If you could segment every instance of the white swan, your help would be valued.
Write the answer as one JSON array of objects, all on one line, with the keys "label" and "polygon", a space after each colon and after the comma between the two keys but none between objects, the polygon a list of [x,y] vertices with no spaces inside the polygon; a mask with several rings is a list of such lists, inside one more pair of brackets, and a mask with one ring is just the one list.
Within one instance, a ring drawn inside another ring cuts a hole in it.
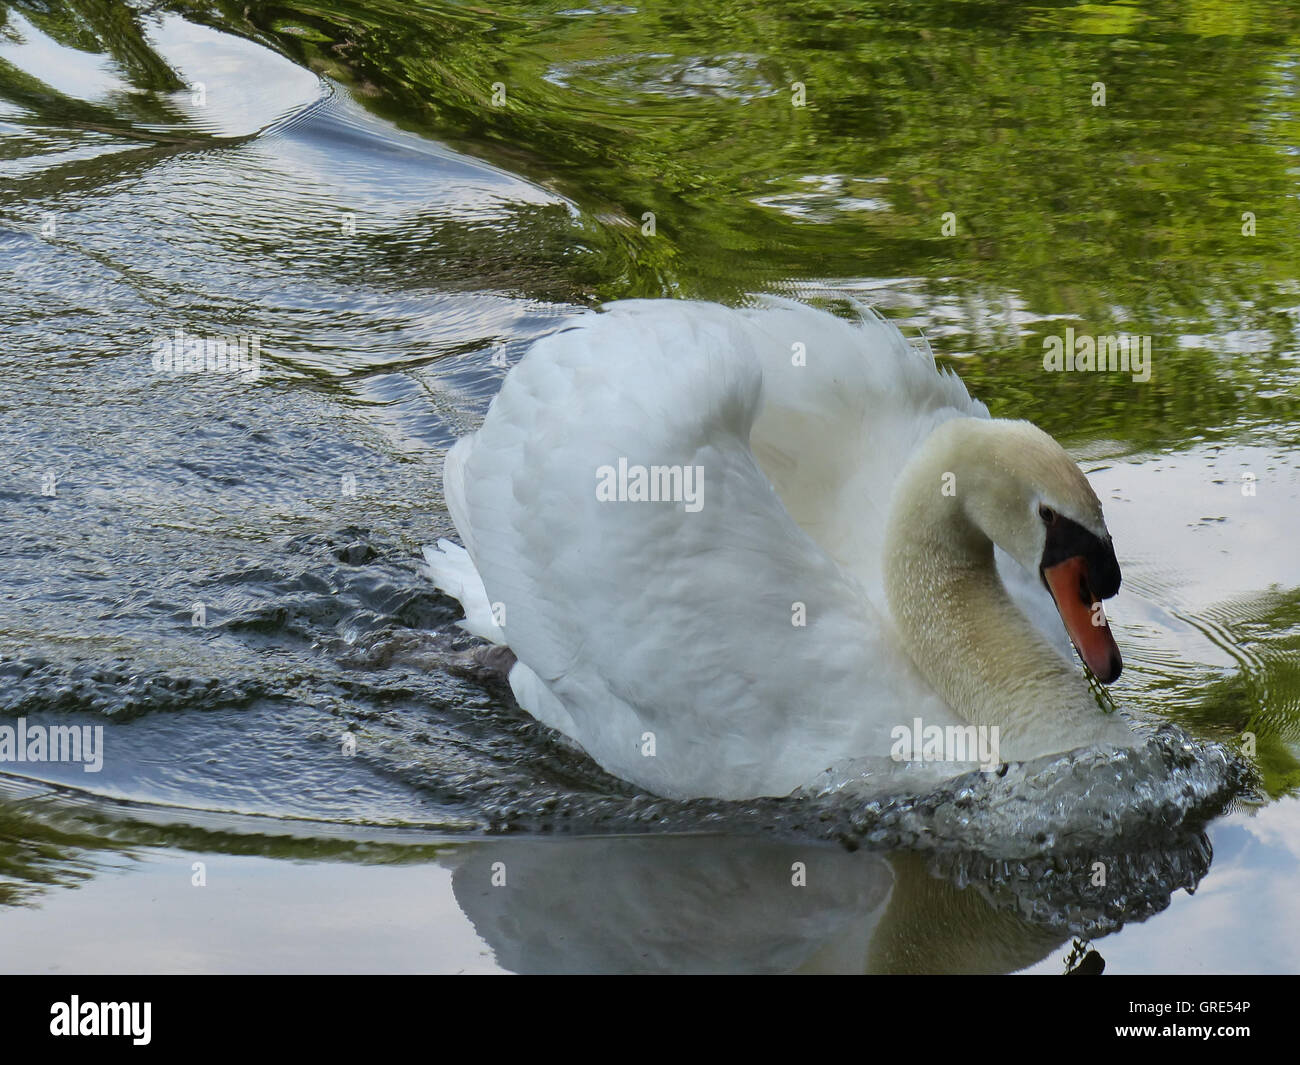
[{"label": "white swan", "polygon": [[[446,502],[465,548],[446,541],[425,551],[434,582],[464,605],[466,630],[515,652],[509,683],[522,708],[579,743],[606,770],[665,797],[784,795],[837,764],[889,757],[896,727],[969,724],[999,726],[1001,759],[1022,759],[1094,743],[1135,743],[1124,721],[1100,711],[1069,649],[1065,631],[1099,680],[1114,680],[1121,660],[1097,602],[1117,592],[1120,575],[1098,500],[1077,466],[1050,436],[1026,422],[993,420],[960,382],[871,311],[856,324],[784,299],[743,310],[680,300],[613,303],[536,342],[507,377],[480,430],[459,440],[445,458]],[[680,501],[641,501],[641,466],[656,487]]]}]

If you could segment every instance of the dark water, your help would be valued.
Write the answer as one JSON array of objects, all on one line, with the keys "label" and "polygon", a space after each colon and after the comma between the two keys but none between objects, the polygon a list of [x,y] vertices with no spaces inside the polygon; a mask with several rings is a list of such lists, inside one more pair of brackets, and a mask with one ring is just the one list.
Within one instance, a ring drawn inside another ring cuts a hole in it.
[{"label": "dark water", "polygon": [[[1058,971],[1074,937],[1089,937],[1117,970],[1300,970],[1300,917],[1289,889],[1300,864],[1300,462],[1300,290],[1294,248],[1300,225],[1300,17],[1284,4],[1169,3],[1033,7],[1012,4],[632,7],[166,4],[82,3],[0,5],[0,412],[0,721],[104,725],[105,765],[7,765],[1,781],[0,968],[314,968],[1023,969]],[[996,414],[1031,417],[1076,452],[1105,503],[1126,578],[1112,617],[1128,668],[1112,694],[1144,721],[1233,747],[1255,734],[1258,784],[1198,777],[1167,743],[1162,790],[1133,838],[948,852],[925,841],[962,806],[896,810],[874,838],[865,811],[827,800],[677,806],[635,793],[520,712],[499,680],[476,667],[456,609],[418,574],[419,546],[452,533],[439,488],[441,452],[476,421],[528,343],[583,306],[630,295],[739,299],[758,291],[865,299],[929,342]],[[297,892],[386,897],[409,937],[365,937],[320,958],[274,918],[279,878],[297,878]],[[1042,338],[1065,328],[1153,336],[1152,379],[1042,372]],[[155,370],[156,343],[178,331],[203,338],[257,338],[256,374]],[[136,879],[175,901],[176,927],[147,925],[112,893]],[[58,927],[115,912],[117,936],[65,956]],[[194,939],[209,910],[243,935],[228,954]],[[498,859],[529,889],[493,895],[486,884]],[[193,860],[223,870],[202,893],[190,887]],[[813,872],[803,893],[789,891],[793,862]],[[1105,892],[1091,882],[1096,860],[1111,873]]]}]

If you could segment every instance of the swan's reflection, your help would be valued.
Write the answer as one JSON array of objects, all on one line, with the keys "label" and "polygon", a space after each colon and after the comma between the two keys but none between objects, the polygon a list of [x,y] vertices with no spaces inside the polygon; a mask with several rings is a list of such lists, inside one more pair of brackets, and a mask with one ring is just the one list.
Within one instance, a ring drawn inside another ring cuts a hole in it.
[{"label": "swan's reflection", "polygon": [[[661,804],[656,811],[680,830],[657,835],[504,839],[466,847],[453,863],[456,900],[503,966],[521,972],[731,971],[1008,972],[1031,966],[1074,935],[1094,938],[1165,909],[1176,889],[1194,889],[1209,869],[1212,848],[1201,828],[1249,785],[1253,770],[1222,745],[1193,743],[1179,730],[1166,726],[1140,748],[1088,748],[1009,767],[1001,774],[968,773],[918,797],[869,801],[849,787],[745,804]],[[701,829],[709,819],[750,830],[690,834],[691,821]]]},{"label": "swan's reflection", "polygon": [[[523,973],[696,972],[1009,972],[1032,966],[1076,936],[1095,938],[1165,908],[1176,889],[1196,887],[1210,867],[1209,840],[1196,830],[1168,829],[1159,843],[1105,856],[1086,849],[1007,859],[934,845],[924,851],[879,850],[755,833],[498,837],[473,842],[415,838],[399,830],[365,841],[325,835],[298,836],[292,822],[269,834],[266,819],[235,825],[229,815],[188,810],[179,812],[139,805],[105,815],[81,796],[51,795],[17,804],[0,801],[0,907],[68,898],[51,888],[91,885],[103,870],[157,851],[145,867],[150,892],[167,894],[170,927],[155,905],[122,913],[122,898],[111,891],[80,891],[82,922],[120,921],[128,941],[147,937],[155,954],[184,969],[213,949],[193,916],[211,903],[249,951],[236,959],[246,969],[301,956],[299,940],[350,922],[355,897],[339,886],[358,883],[338,865],[374,867],[362,882],[395,908],[376,927],[406,929],[400,948],[379,947],[380,967],[458,966],[469,930],[448,915],[447,879],[457,907],[505,969]],[[336,900],[296,914],[291,934],[282,926],[268,862],[255,863],[251,873],[224,862],[223,887],[195,898],[189,874],[194,856],[289,860],[307,870],[295,888]],[[31,957],[77,957],[82,945],[67,941],[66,909],[54,909],[61,926],[42,925]],[[306,968],[338,965],[338,957],[317,957]],[[121,964],[115,941],[105,956],[110,967]],[[246,875],[257,904],[235,886]],[[433,959],[417,937],[422,933],[435,940]],[[393,876],[400,865],[419,877]],[[367,958],[374,944],[352,948]]]},{"label": "swan's reflection", "polygon": [[[456,900],[503,967],[519,973],[729,972],[1006,973],[1035,964],[1072,937],[1061,921],[1044,920],[1032,869],[998,884],[957,884],[931,873],[933,863],[919,854],[851,852],[837,846],[727,837],[656,837],[502,840],[465,848],[453,879]],[[1176,887],[1167,870],[1182,868],[1193,885],[1205,869],[1182,854],[1167,856],[1136,917],[1163,908]],[[1126,883],[1124,898],[1133,897],[1135,884]]]}]

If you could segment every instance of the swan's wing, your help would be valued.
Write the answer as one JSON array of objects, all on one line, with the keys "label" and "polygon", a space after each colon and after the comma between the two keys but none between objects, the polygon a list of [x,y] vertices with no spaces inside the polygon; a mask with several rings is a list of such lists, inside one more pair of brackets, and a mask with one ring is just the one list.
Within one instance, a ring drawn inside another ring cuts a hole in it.
[{"label": "swan's wing", "polygon": [[753,451],[796,519],[834,557],[858,576],[877,605],[884,608],[882,563],[885,532],[895,481],[913,453],[939,423],[955,417],[989,417],[986,406],[971,397],[957,375],[939,370],[926,343],[910,344],[893,324],[864,306],[856,323],[790,301],[769,299],[760,307],[743,312],[754,325],[765,378],[766,402],[752,434]]},{"label": "swan's wing", "polygon": [[[754,326],[753,340],[763,365],[766,399],[750,440],[755,455],[796,520],[828,553],[857,576],[878,608],[887,613],[882,570],[885,529],[897,477],[916,449],[940,423],[955,417],[989,418],[987,406],[972,397],[957,374],[939,369],[924,338],[909,342],[892,323],[869,308],[857,304],[858,322],[846,321],[791,301],[768,297],[759,307],[743,312]],[[1073,654],[1051,598],[1039,581],[999,548],[996,552],[998,571],[1014,602],[1064,655]]]},{"label": "swan's wing", "polygon": [[[942,722],[946,711],[893,646],[881,618],[857,584],[793,520],[749,450],[750,431],[765,387],[751,323],[736,312],[704,304],[652,301],[616,304],[538,342],[508,377],[480,429],[456,455],[453,515],[473,554],[486,594],[518,659],[571,715],[575,737],[606,769],[666,795],[739,795],[787,792],[849,754],[889,751],[888,729],[920,713]],[[675,502],[601,501],[597,483],[621,465],[676,469],[698,494]]]}]

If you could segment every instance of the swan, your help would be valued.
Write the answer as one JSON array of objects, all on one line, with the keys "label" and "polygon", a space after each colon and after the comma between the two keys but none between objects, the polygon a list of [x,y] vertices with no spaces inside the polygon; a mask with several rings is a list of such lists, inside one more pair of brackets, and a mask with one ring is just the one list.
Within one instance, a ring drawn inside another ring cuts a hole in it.
[{"label": "swan", "polygon": [[456,441],[444,461],[444,495],[462,546],[445,539],[424,551],[430,578],[464,607],[463,629],[514,653],[508,681],[521,708],[571,739],[612,774],[666,798],[785,796],[837,767],[886,761],[903,727],[995,727],[1001,761],[1023,760],[1093,744],[1134,745],[1135,735],[1121,717],[1101,711],[1075,654],[1103,684],[1119,676],[1122,661],[1100,603],[1118,592],[1120,572],[1100,502],[1077,465],[1051,436],[1026,421],[994,419],[957,378],[870,308],[857,307],[857,321],[771,296],[743,309],[682,300],[629,300],[581,313],[535,343],[507,375],[479,430]]}]

